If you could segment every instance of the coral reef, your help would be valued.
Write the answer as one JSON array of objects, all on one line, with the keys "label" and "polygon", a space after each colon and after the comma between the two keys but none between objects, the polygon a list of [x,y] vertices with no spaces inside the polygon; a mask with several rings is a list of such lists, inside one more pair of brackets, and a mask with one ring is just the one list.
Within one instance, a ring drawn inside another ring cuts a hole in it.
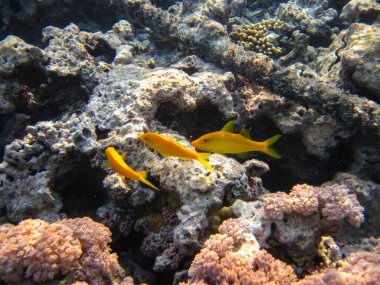
[{"label": "coral reef", "polygon": [[116,253],[111,254],[109,246],[111,239],[111,233],[106,227],[87,218],[61,220],[52,224],[36,219],[25,220],[18,225],[5,224],[0,226],[0,274],[2,279],[8,281],[19,281],[30,277],[36,282],[42,282],[50,280],[60,274],[64,275],[66,280],[86,282],[90,284],[104,284],[109,281],[115,284],[124,284],[125,273],[118,263]]},{"label": "coral reef", "polygon": [[[133,284],[132,276],[136,283],[159,284],[291,284],[350,283],[364,284],[378,277],[380,187],[379,28],[379,10],[377,1],[363,0],[340,1],[298,0],[283,1],[201,0],[162,1],[158,0],[45,0],[24,0],[20,1],[0,1],[0,273],[6,283]],[[236,120],[236,131],[248,131],[253,140],[261,141],[281,132],[282,138],[275,146],[283,159],[277,160],[255,151],[244,157],[211,154],[208,161],[216,173],[209,172],[198,161],[162,156],[145,147],[139,136],[144,132],[157,132],[193,150],[190,142],[207,133],[217,131],[230,120]],[[161,190],[153,191],[144,184],[121,177],[106,165],[105,149],[111,146],[125,154],[125,162],[137,171],[146,170],[148,179]],[[109,243],[120,258],[110,252]]]}]

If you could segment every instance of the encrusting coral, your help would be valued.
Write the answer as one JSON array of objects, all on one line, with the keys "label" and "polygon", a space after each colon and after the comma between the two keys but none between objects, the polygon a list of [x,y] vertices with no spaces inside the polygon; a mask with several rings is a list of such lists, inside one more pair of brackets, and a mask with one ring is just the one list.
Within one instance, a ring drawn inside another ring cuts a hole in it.
[{"label": "encrusting coral", "polygon": [[31,278],[36,282],[45,282],[63,274],[67,280],[88,282],[90,284],[104,284],[108,282],[115,284],[127,284],[124,271],[119,264],[115,253],[111,254],[109,244],[111,240],[111,233],[108,228],[86,217],[85,218],[67,219],[50,224],[42,220],[36,219],[23,220],[19,225],[4,224],[0,226],[0,275],[3,280],[15,282]]}]

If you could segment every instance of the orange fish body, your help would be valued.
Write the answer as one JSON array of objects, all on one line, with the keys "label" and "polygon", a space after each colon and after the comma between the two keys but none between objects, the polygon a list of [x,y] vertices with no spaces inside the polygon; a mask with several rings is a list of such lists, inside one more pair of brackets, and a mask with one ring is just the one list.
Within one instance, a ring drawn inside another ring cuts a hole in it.
[{"label": "orange fish body", "polygon": [[159,189],[146,179],[146,173],[145,171],[137,172],[135,171],[131,168],[125,163],[124,158],[125,155],[119,155],[115,149],[114,147],[107,147],[106,151],[104,152],[106,153],[109,164],[112,168],[114,168],[117,173],[122,176],[132,180],[136,180],[142,182],[147,185],[156,190],[160,190]]},{"label": "orange fish body", "polygon": [[148,132],[140,135],[140,139],[147,145],[155,150],[162,155],[167,157],[171,156],[176,157],[183,159],[193,159],[197,160],[209,170],[215,173],[215,170],[204,160],[211,154],[198,153],[189,149],[174,141],[168,138],[157,133],[152,132]]}]

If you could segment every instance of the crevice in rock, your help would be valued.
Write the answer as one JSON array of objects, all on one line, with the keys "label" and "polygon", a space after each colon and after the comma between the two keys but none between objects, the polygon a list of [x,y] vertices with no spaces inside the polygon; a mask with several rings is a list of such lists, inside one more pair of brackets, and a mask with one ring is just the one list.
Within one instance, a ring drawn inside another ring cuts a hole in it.
[{"label": "crevice in rock", "polygon": [[283,191],[288,193],[295,184],[302,184],[319,185],[332,179],[337,172],[347,171],[353,161],[353,154],[349,142],[341,144],[329,150],[330,157],[323,159],[309,153],[303,143],[300,135],[295,134],[293,135],[287,135],[282,138],[278,145],[281,150],[282,159],[278,160],[270,159],[268,162],[271,170],[262,177],[264,187],[272,192]]},{"label": "crevice in rock", "polygon": [[103,187],[103,181],[106,174],[101,168],[92,168],[90,158],[82,155],[78,160],[70,163],[70,166],[66,166],[67,170],[63,172],[57,177],[52,180],[49,186],[57,193],[61,196],[63,207],[61,211],[66,214],[70,218],[88,216],[95,219],[97,208],[103,205],[107,199],[107,194]]},{"label": "crevice in rock", "polygon": [[155,115],[155,118],[167,127],[176,130],[181,134],[193,140],[207,133],[220,130],[225,124],[227,122],[224,118],[223,114],[219,111],[218,107],[209,102],[205,102],[198,105],[194,111],[184,112],[179,111],[177,106],[171,102],[165,102],[160,105]]}]

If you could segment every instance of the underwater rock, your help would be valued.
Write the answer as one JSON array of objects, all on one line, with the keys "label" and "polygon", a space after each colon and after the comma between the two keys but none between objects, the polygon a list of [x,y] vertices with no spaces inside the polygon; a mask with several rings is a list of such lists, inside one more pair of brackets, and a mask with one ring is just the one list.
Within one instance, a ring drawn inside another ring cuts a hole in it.
[{"label": "underwater rock", "polygon": [[314,37],[323,37],[319,40],[330,37],[333,33],[333,31],[329,24],[338,16],[337,10],[330,8],[325,8],[323,1],[313,1],[307,2],[300,0],[293,0],[285,3],[281,3],[278,7],[276,11],[276,16],[281,20],[287,23],[297,26],[304,32],[308,35]]},{"label": "underwater rock", "polygon": [[[380,91],[379,80],[380,74],[378,52],[379,54],[379,37],[377,36],[380,32],[380,25],[370,25],[354,23],[346,30],[342,30],[326,52],[321,55],[317,60],[318,66],[318,71],[323,75],[321,77],[338,83],[338,85],[356,91],[358,87],[362,88],[368,92],[378,101],[380,97],[379,89]],[[354,84],[350,81],[353,80]]]},{"label": "underwater rock", "polygon": [[27,44],[21,39],[15,36],[9,36],[0,42],[0,55],[1,53],[0,62],[0,76],[8,76],[15,72],[20,66],[40,66],[44,57],[44,52],[39,48],[32,45]]},{"label": "underwater rock", "polygon": [[[103,59],[98,60],[90,53],[94,54],[96,49],[101,45],[106,45],[99,35],[82,32],[79,29],[74,23],[62,29],[57,28],[50,26],[43,29],[43,41],[48,42],[48,46],[45,50],[49,59],[49,63],[46,68],[48,72],[54,73],[62,77],[73,76],[80,76],[82,81],[89,86],[94,86],[102,75],[103,74],[110,69],[108,63]],[[108,48],[110,54],[114,53],[110,47],[105,46],[104,48]]]},{"label": "underwater rock", "polygon": [[350,23],[355,22],[362,22],[370,24],[380,17],[380,4],[374,0],[351,0],[343,7],[339,17],[340,20],[350,22]]}]

